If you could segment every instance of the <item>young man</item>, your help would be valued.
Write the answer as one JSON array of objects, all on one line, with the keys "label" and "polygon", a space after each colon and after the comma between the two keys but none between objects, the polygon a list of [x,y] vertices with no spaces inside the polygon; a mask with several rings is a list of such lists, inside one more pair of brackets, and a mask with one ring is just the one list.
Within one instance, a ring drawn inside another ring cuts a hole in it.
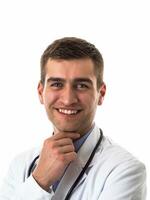
[{"label": "young man", "polygon": [[41,79],[38,86],[38,92],[40,101],[45,107],[49,120],[52,122],[54,130],[53,135],[44,141],[42,149],[35,149],[17,157],[12,163],[0,194],[0,199],[21,200],[64,200],[68,199],[75,200],[144,200],[145,198],[145,166],[129,153],[120,147],[113,143],[107,138],[103,136],[102,130],[97,127],[94,123],[94,118],[97,106],[102,104],[106,89],[105,83],[103,81],[103,59],[99,51],[91,44],[84,40],[77,38],[69,37],[54,41],[44,52],[41,58]]}]

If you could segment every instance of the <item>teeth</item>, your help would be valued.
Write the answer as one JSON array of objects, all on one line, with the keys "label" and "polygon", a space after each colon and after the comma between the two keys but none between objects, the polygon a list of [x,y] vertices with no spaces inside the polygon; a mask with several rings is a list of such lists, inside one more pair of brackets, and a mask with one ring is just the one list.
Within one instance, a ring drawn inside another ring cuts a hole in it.
[{"label": "teeth", "polygon": [[69,110],[63,109],[59,109],[59,112],[70,115],[72,114],[76,114],[77,112],[77,110]]}]

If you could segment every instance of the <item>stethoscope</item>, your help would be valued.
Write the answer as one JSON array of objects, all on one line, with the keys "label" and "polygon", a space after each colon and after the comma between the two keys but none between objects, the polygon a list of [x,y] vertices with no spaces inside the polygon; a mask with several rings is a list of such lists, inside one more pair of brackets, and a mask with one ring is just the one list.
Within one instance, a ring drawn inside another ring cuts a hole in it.
[{"label": "stethoscope", "polygon": [[[96,152],[96,151],[100,145],[103,138],[103,133],[101,129],[100,130],[100,137],[91,154],[87,162],[79,175],[76,179],[72,186],[71,187],[64,200],[69,200],[73,191],[83,176],[90,164]],[[36,162],[39,157],[39,156],[40,155],[36,156],[30,165],[30,167],[29,167],[27,176],[28,178],[31,174],[36,165]]]}]

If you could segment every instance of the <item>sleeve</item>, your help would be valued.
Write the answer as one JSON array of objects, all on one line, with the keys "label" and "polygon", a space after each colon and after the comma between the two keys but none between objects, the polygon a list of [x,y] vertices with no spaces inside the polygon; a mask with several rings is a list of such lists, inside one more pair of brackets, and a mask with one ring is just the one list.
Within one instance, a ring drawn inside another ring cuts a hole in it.
[{"label": "sleeve", "polygon": [[145,200],[146,198],[146,173],[145,166],[141,163],[137,161],[132,162],[128,161],[129,162],[123,163],[114,168],[108,176],[106,181],[102,192],[99,198],[99,200]]},{"label": "sleeve", "polygon": [[54,194],[55,193],[51,190],[48,192],[47,192],[41,188],[32,176],[32,174],[29,178],[25,179],[25,170],[22,165],[17,158],[11,164],[8,171],[7,175],[4,180],[0,189],[0,200],[51,200]]}]

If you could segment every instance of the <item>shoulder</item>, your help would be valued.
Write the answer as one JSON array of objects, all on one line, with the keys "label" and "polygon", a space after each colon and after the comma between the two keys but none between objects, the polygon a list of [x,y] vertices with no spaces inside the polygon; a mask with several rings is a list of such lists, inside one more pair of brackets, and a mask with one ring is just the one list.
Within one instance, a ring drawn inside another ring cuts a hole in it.
[{"label": "shoulder", "polygon": [[135,197],[132,199],[144,199],[141,197],[145,196],[146,192],[146,172],[145,165],[134,156],[125,149],[118,145],[113,142],[109,138],[104,136],[101,145],[98,150],[96,154],[94,159],[94,163],[93,167],[91,171],[91,177],[95,177],[93,181],[97,184],[95,185],[100,185],[101,183],[101,188],[103,188],[103,194],[105,198],[103,199],[110,199],[114,195],[119,195],[123,198],[122,199],[126,196],[131,197]]},{"label": "shoulder", "polygon": [[97,160],[101,160],[102,163],[110,166],[111,167],[126,165],[126,164],[131,165],[135,167],[137,167],[144,170],[145,168],[144,164],[137,158],[131,153],[126,150],[126,149],[115,143],[109,138],[104,136],[102,141],[101,146],[100,146],[96,156],[98,157],[96,158],[102,158]]},{"label": "shoulder", "polygon": [[[124,148],[114,142],[108,137],[104,135],[100,145],[99,146],[97,150],[93,160],[94,167],[95,169],[97,165],[98,167],[98,168],[102,169],[98,171],[103,171],[103,168],[105,172],[115,170],[113,169],[120,168],[127,168],[130,170],[134,169],[136,172],[136,169],[139,169],[139,171],[145,171],[145,167],[143,163],[140,161],[133,155]],[[99,129],[96,125],[93,131],[92,139],[91,141],[89,137],[90,143],[90,145],[92,145],[94,140],[97,141],[98,141],[100,133]]]},{"label": "shoulder", "polygon": [[113,162],[111,163],[116,163],[120,164],[128,161],[131,162],[138,163],[136,164],[142,165],[144,164],[137,159],[139,158],[137,158],[131,153],[124,148],[114,142],[109,138],[108,137],[104,137],[101,145],[101,156],[105,158],[106,160],[110,160]]},{"label": "shoulder", "polygon": [[104,137],[100,148],[96,155],[96,160],[95,169],[99,174],[100,172],[101,177],[103,176],[106,181],[107,179],[107,183],[113,183],[117,182],[124,185],[129,185],[135,187],[141,187],[144,183],[145,185],[146,176],[146,172],[145,165],[129,152],[125,149],[115,143],[107,137]]},{"label": "shoulder", "polygon": [[89,173],[89,184],[91,181],[93,185],[95,185],[92,190],[91,193],[97,192],[100,197],[101,195],[101,199],[111,199],[115,197],[115,199],[137,199],[135,200],[145,199],[146,193],[146,174],[145,165],[125,149],[114,143],[109,139],[105,137],[104,137],[102,142],[94,158],[94,164]]}]

